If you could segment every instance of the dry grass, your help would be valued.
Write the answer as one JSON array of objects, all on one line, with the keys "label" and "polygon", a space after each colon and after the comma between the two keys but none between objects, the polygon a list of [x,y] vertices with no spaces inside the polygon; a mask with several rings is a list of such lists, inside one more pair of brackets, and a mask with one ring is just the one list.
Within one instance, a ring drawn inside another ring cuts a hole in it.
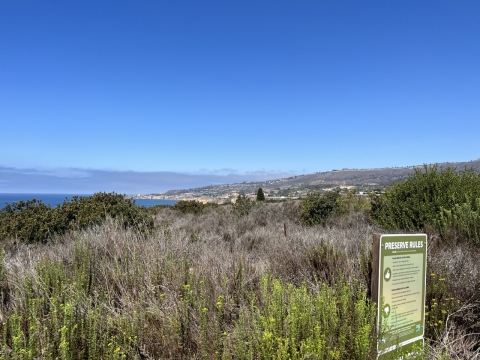
[{"label": "dry grass", "polygon": [[[120,318],[131,323],[138,338],[134,349],[124,354],[128,358],[208,358],[227,346],[213,336],[219,332],[233,334],[242,313],[247,312],[254,295],[261,299],[260,282],[267,275],[298,287],[304,282],[312,292],[316,292],[321,281],[332,285],[341,278],[354,286],[355,279],[365,292],[370,286],[361,260],[366,258],[373,233],[383,231],[369,224],[363,212],[353,212],[322,227],[303,228],[298,221],[298,203],[286,202],[257,205],[248,216],[238,217],[231,213],[228,206],[206,208],[201,215],[185,214],[169,209],[162,210],[156,215],[157,231],[153,236],[143,236],[128,230],[123,230],[114,220],[108,220],[104,225],[62,236],[49,244],[7,246],[3,266],[5,273],[1,281],[2,294],[1,321],[7,321],[15,309],[25,309],[26,279],[34,279],[35,286],[48,286],[39,271],[39,266],[47,260],[62,266],[72,279],[79,279],[81,262],[78,257],[89,257],[87,272],[92,278],[93,285],[86,290],[92,298],[105,298],[105,313],[120,325]],[[448,282],[441,296],[454,297],[461,302],[448,316],[445,326],[430,343],[428,357],[433,359],[441,356],[466,359],[479,358],[480,307],[479,302],[480,282],[479,249],[460,245],[453,250],[432,240],[429,252],[429,272],[443,273]],[[113,330],[105,330],[105,334],[118,339],[119,335]],[[38,288],[37,292],[47,294],[49,289]],[[8,353],[7,349],[3,349],[4,358]],[[208,309],[203,317],[201,309]]]}]

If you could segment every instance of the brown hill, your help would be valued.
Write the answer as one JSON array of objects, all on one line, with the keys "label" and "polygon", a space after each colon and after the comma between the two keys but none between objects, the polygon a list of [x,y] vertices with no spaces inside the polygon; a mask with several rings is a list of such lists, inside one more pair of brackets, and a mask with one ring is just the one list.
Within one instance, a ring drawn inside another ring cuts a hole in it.
[{"label": "brown hill", "polygon": [[[217,197],[235,193],[255,193],[259,187],[263,188],[269,195],[282,196],[300,196],[311,191],[318,191],[336,187],[355,187],[361,191],[369,191],[377,189],[383,189],[400,181],[406,180],[415,168],[421,168],[424,166],[419,166],[364,169],[349,169],[335,170],[295,176],[287,178],[278,179],[261,182],[247,182],[236,184],[230,184],[210,186],[192,189],[174,190],[169,191],[163,195],[170,196],[181,196],[187,194],[192,197]],[[468,162],[446,162],[438,164],[439,168],[453,168],[459,171],[466,169],[471,169],[480,173],[480,159]]]}]

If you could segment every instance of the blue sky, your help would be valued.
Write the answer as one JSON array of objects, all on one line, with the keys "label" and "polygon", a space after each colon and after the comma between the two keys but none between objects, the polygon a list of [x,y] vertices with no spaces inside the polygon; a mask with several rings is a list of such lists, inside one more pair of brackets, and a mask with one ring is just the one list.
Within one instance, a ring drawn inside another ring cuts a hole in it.
[{"label": "blue sky", "polygon": [[480,2],[471,0],[455,1],[306,1],[195,0],[159,1],[39,1],[9,0],[0,2],[0,192],[79,192],[112,191],[132,193],[161,192],[171,189],[270,178],[342,168],[365,168],[413,165],[449,161],[468,161],[480,157]]}]

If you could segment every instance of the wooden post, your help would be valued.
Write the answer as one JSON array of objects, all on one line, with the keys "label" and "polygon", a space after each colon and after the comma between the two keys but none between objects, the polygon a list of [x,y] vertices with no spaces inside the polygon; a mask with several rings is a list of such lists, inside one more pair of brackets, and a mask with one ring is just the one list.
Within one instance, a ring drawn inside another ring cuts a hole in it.
[{"label": "wooden post", "polygon": [[374,234],[373,238],[372,249],[372,264],[371,287],[371,300],[378,304],[378,294],[379,286],[378,282],[379,272],[379,250],[380,240],[381,234]]}]

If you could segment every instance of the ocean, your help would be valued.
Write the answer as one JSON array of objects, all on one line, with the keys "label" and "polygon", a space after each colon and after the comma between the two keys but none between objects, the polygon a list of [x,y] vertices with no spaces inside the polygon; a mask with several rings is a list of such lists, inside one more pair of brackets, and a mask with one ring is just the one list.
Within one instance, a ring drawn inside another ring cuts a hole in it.
[{"label": "ocean", "polygon": [[[0,193],[0,209],[6,205],[15,202],[30,200],[35,199],[40,200],[47,205],[51,205],[53,208],[63,203],[65,199],[70,200],[76,194],[38,194],[16,193]],[[135,201],[136,205],[148,207],[156,205],[173,205],[178,201],[172,200],[144,199],[136,199]],[[87,194],[80,194],[77,196],[90,196]]]}]

